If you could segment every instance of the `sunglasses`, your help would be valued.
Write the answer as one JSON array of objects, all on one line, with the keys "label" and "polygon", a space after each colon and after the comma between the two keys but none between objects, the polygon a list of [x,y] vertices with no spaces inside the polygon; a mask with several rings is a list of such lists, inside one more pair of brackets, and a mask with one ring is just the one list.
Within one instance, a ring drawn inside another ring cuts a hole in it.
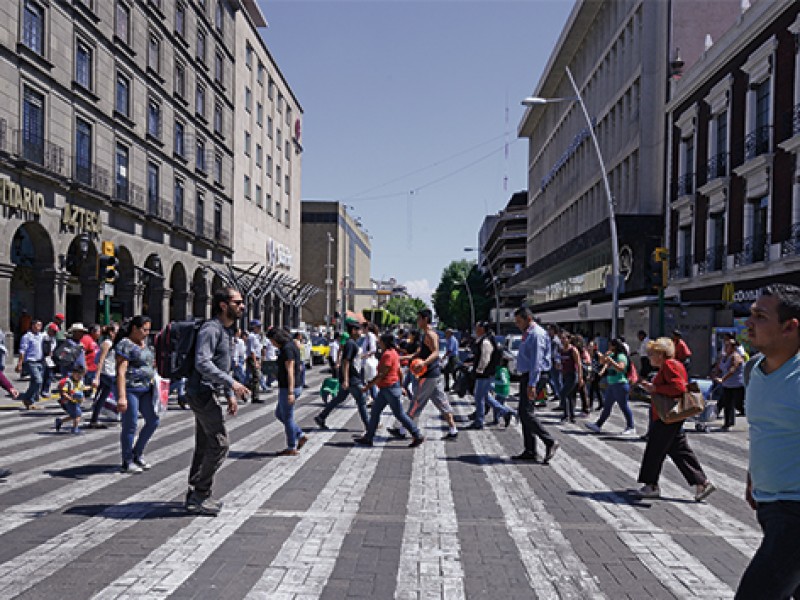
[{"label": "sunglasses", "polygon": [[244,305],[245,303],[244,299],[234,300],[229,299],[228,302],[230,304],[240,305]]}]

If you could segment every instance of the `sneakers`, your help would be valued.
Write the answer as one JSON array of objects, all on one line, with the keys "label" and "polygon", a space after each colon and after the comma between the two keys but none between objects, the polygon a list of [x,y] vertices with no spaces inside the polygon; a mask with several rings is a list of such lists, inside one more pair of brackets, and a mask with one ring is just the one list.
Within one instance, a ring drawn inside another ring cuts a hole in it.
[{"label": "sneakers", "polygon": [[222,503],[213,499],[209,496],[205,497],[196,492],[192,492],[187,495],[185,506],[187,511],[191,514],[210,516],[217,516],[221,511],[222,507]]},{"label": "sneakers", "polygon": [[70,429],[70,433],[74,435],[82,435],[83,433],[82,429],[81,429],[78,427],[73,427],[71,428]]},{"label": "sneakers", "polygon": [[56,431],[56,432],[60,432],[62,425],[63,421],[61,418],[57,418],[56,417],[54,426]]},{"label": "sneakers", "polygon": [[108,429],[108,427],[106,424],[102,424],[98,422],[89,422],[86,426],[87,429]]},{"label": "sneakers", "polygon": [[454,432],[448,431],[448,433],[441,439],[446,440],[456,440],[458,436],[458,431]]},{"label": "sneakers", "polygon": [[654,499],[660,497],[660,491],[657,485],[644,485],[643,487],[636,491],[636,495],[640,498],[647,499]]},{"label": "sneakers", "polygon": [[329,429],[326,424],[325,419],[318,415],[314,417],[314,421],[317,425],[320,430],[327,430]]},{"label": "sneakers", "polygon": [[133,463],[145,471],[151,469],[152,465],[146,461],[143,457],[133,457]]},{"label": "sneakers", "polygon": [[121,467],[120,472],[124,474],[139,474],[143,472],[143,469],[135,463],[131,462],[132,463],[124,463]]},{"label": "sneakers", "polygon": [[716,486],[711,482],[707,481],[702,487],[695,495],[695,499],[697,502],[701,502],[716,490]]},{"label": "sneakers", "polygon": [[409,445],[410,448],[414,448],[419,446],[425,441],[425,437],[423,436],[418,436],[420,437],[415,437]]},{"label": "sneakers", "polygon": [[403,440],[409,437],[398,428],[390,427],[385,430],[392,436],[397,439]]},{"label": "sneakers", "polygon": [[600,433],[602,432],[602,428],[595,423],[591,422],[588,422],[584,424],[586,428],[590,430],[595,433]]},{"label": "sneakers", "polygon": [[637,435],[635,428],[626,428],[626,429],[622,431],[620,435],[626,437],[636,437]]},{"label": "sneakers", "polygon": [[517,420],[519,416],[515,413],[511,411],[509,411],[503,416],[505,429],[506,427],[507,429],[510,425],[511,421],[514,416],[517,416]]}]

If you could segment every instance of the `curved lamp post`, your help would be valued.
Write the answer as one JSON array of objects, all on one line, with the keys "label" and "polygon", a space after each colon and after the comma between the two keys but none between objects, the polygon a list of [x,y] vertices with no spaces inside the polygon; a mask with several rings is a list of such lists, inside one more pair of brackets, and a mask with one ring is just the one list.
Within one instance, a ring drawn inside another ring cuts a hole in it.
[{"label": "curved lamp post", "polygon": [[606,195],[609,213],[609,221],[612,250],[612,304],[611,327],[611,338],[617,338],[617,329],[619,298],[619,250],[613,198],[611,192],[605,164],[593,126],[587,109],[568,66],[566,72],[576,97],[556,98],[529,97],[522,100],[522,105],[530,107],[546,104],[577,100],[580,106],[586,121],[588,130],[599,162]]},{"label": "curved lamp post", "polygon": [[471,320],[469,326],[469,331],[471,331],[474,326],[475,322],[475,312],[473,299],[471,291],[466,276],[461,283],[465,286],[469,300]]}]

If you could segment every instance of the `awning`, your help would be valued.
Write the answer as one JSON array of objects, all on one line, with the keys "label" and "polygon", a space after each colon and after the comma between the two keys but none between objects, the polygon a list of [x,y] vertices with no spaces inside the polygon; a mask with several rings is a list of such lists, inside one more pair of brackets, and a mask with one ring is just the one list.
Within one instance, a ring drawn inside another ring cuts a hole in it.
[{"label": "awning", "polygon": [[204,263],[203,268],[209,270],[221,278],[225,284],[234,288],[251,302],[261,303],[266,295],[272,293],[276,294],[284,303],[298,308],[302,306],[314,295],[320,292],[319,288],[310,284],[305,284],[283,272],[260,263],[247,263],[246,267],[232,264]]},{"label": "awning", "polygon": [[[544,312],[538,312],[535,306],[530,307],[534,317],[546,323],[594,322],[598,321],[611,320],[612,310],[612,302],[608,301],[594,304],[590,300],[571,307],[552,310]],[[618,308],[618,319],[624,319],[625,312],[629,306],[641,304],[650,300],[652,296],[639,296],[620,300]]]}]

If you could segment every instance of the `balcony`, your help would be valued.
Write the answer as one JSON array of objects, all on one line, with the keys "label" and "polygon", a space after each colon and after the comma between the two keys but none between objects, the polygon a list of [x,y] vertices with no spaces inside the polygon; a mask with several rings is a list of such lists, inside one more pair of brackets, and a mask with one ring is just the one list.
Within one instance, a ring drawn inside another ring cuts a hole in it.
[{"label": "balcony", "polygon": [[196,228],[194,215],[183,210],[175,211],[173,218],[173,223],[175,227],[184,232],[190,234],[194,232]]},{"label": "balcony", "polygon": [[704,260],[698,261],[698,274],[704,274],[716,272],[721,272],[726,270],[726,266],[727,246],[723,245],[715,246],[707,249]]},{"label": "balcony", "polygon": [[143,187],[129,182],[125,179],[118,179],[114,188],[114,195],[112,200],[116,203],[134,210],[138,212],[144,212],[145,206],[145,191]]},{"label": "balcony", "polygon": [[688,255],[676,257],[676,262],[670,271],[670,279],[682,279],[692,277],[692,267],[694,259],[693,255]]},{"label": "balcony", "polygon": [[152,194],[148,194],[147,211],[148,216],[166,223],[171,223],[173,219],[172,208],[172,204],[163,198]]},{"label": "balcony", "polygon": [[79,163],[75,165],[73,176],[75,182],[105,196],[109,196],[111,192],[111,175],[109,171],[95,164],[81,164]]},{"label": "balcony", "polygon": [[745,141],[745,160],[751,160],[758,156],[769,153],[770,149],[771,126],[767,125],[757,128],[746,136]]},{"label": "balcony", "polygon": [[742,250],[734,254],[734,266],[739,267],[761,262],[767,262],[769,259],[770,235],[764,236],[753,236],[744,238],[743,243]]},{"label": "balcony", "polygon": [[675,197],[678,198],[691,195],[694,193],[695,173],[687,173],[677,178],[675,186]]},{"label": "balcony", "polygon": [[69,162],[64,148],[28,131],[20,130],[14,130],[13,135],[11,153],[22,160],[38,165],[53,174],[64,177],[69,175]]},{"label": "balcony", "polygon": [[720,178],[724,178],[728,175],[729,153],[724,152],[718,154],[710,159],[706,164],[705,180],[709,181]]},{"label": "balcony", "polygon": [[208,241],[213,242],[215,238],[214,235],[214,228],[212,223],[203,221],[202,219],[198,219],[196,223],[195,229],[195,233],[197,237]]},{"label": "balcony", "polygon": [[800,256],[800,223],[796,223],[792,225],[789,239],[781,243],[781,257]]}]

